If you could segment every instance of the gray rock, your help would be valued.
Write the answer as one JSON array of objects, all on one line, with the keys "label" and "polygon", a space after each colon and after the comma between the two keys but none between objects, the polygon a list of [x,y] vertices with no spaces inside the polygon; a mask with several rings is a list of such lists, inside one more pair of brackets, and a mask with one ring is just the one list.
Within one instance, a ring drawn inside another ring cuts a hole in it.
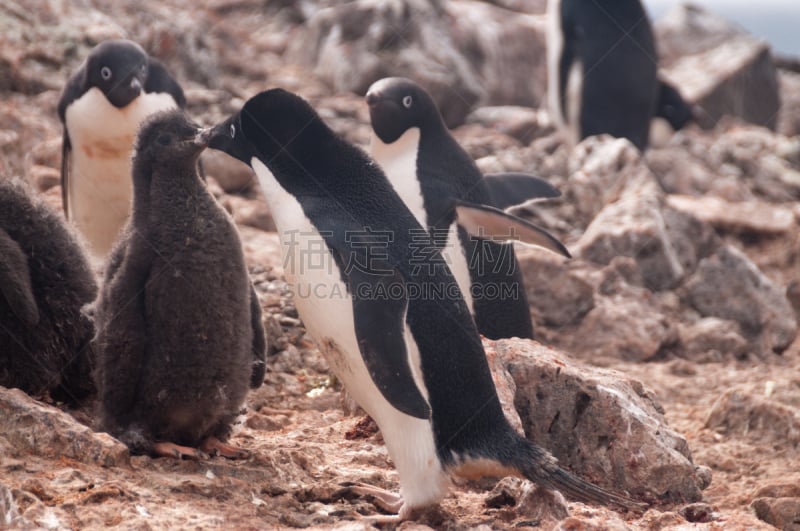
[{"label": "gray rock", "polygon": [[4,485],[0,483],[0,526],[4,529],[18,526],[21,524],[19,510],[15,502],[11,491]]},{"label": "gray rock", "polygon": [[546,17],[523,14],[502,9],[484,2],[469,0],[458,0],[445,3],[445,7],[448,17],[447,23],[451,25],[453,43],[464,56],[474,70],[485,93],[482,102],[494,105],[520,105],[530,107],[538,107],[545,97],[547,72],[546,59]]},{"label": "gray rock", "polygon": [[691,5],[679,5],[654,25],[663,68],[662,76],[675,85],[689,102],[699,105],[704,112],[704,125],[713,126],[725,115],[735,116],[752,123],[775,130],[780,103],[777,72],[768,43],[748,34],[741,28],[697,6]]},{"label": "gray rock", "polygon": [[753,196],[760,196],[772,201],[794,201],[800,198],[800,142],[799,138],[788,138],[773,134],[764,128],[741,126],[730,129],[718,137],[705,154],[709,167],[733,170],[740,180],[748,186]]},{"label": "gray rock", "polygon": [[701,260],[695,272],[680,289],[682,299],[704,316],[712,316],[736,321],[747,338],[758,338],[764,352],[781,352],[792,342],[797,333],[797,324],[792,307],[786,298],[784,291],[759,270],[741,251],[727,245],[722,247],[712,256]]},{"label": "gray rock", "polygon": [[798,135],[800,135],[800,73],[790,72],[781,69],[778,74],[782,104],[781,111],[778,120],[778,132],[788,137]]},{"label": "gray rock", "polygon": [[712,506],[707,503],[699,502],[684,506],[679,510],[679,514],[683,516],[688,522],[699,523],[705,523],[713,521],[717,518],[716,517]]},{"label": "gray rock", "polygon": [[669,206],[669,196],[667,196],[667,203],[661,211],[672,248],[677,256],[678,260],[686,274],[693,272],[700,260],[714,253],[721,246],[721,240],[712,226],[696,217],[695,213],[682,211],[674,209]]},{"label": "gray rock", "polygon": [[438,105],[447,124],[453,126],[461,123],[471,107],[484,95],[476,74],[462,54],[457,50],[447,29],[446,16],[442,1],[430,2],[423,0],[357,0],[317,11],[290,43],[286,53],[289,61],[312,67],[315,75],[326,82],[336,91],[351,91],[362,95],[374,81],[387,76],[403,76],[413,78],[429,92]]},{"label": "gray rock", "polygon": [[639,297],[627,295],[615,295],[598,298],[593,309],[587,314],[574,331],[563,335],[558,344],[582,358],[596,361],[601,358],[621,359],[631,361],[648,361],[658,356],[663,348],[676,342],[677,333],[669,318],[659,311],[653,296],[647,289],[642,289]]},{"label": "gray rock", "polygon": [[466,124],[476,123],[510,136],[527,145],[536,138],[552,133],[554,129],[548,119],[544,118],[541,111],[528,107],[506,105],[508,106],[487,106],[479,107],[467,116]]},{"label": "gray rock", "polygon": [[789,208],[761,201],[731,202],[713,196],[701,197],[695,197],[679,195],[669,195],[667,199],[667,205],[677,210],[691,214],[720,230],[742,234],[777,236],[785,234],[791,230],[797,228],[794,212]]},{"label": "gray rock", "polygon": [[614,257],[627,256],[636,260],[647,287],[656,290],[670,289],[681,281],[686,272],[672,243],[662,212],[663,195],[651,174],[639,173],[635,181],[629,181],[619,199],[603,208],[574,247],[577,256],[598,264],[609,264]]},{"label": "gray rock", "polygon": [[735,388],[728,390],[718,398],[711,408],[705,422],[705,427],[724,434],[729,437],[741,437],[762,443],[774,443],[787,444],[796,448],[800,443],[800,416],[796,409],[744,389]]},{"label": "gray rock", "polygon": [[748,354],[750,346],[747,340],[742,337],[738,324],[733,321],[720,319],[709,316],[689,325],[680,324],[678,328],[681,347],[684,356],[692,361],[703,362],[722,361],[729,358],[742,359]]},{"label": "gray rock", "polygon": [[518,246],[516,254],[522,273],[534,323],[555,327],[561,327],[578,321],[594,307],[593,286],[575,272],[575,262],[570,262],[550,253]]},{"label": "gray rock", "polygon": [[625,378],[619,372],[580,366],[559,353],[529,340],[500,340],[494,346],[517,384],[515,403],[529,438],[552,452],[561,463],[580,476],[616,490],[625,490],[636,496],[647,496],[670,501],[698,501],[701,497],[698,477],[686,440],[667,425],[662,409],[653,396],[639,381]]},{"label": "gray rock", "polygon": [[793,498],[759,498],[753,501],[751,506],[759,519],[783,531],[800,531],[800,497]]},{"label": "gray rock", "polygon": [[800,498],[800,484],[793,482],[782,482],[778,482],[770,483],[759,488],[754,495],[755,498],[767,497],[768,498],[778,498],[791,497]]},{"label": "gray rock", "polygon": [[493,4],[506,9],[526,13],[544,14],[546,12],[547,4],[547,0],[483,0],[488,3]]},{"label": "gray rock", "polygon": [[130,456],[126,446],[105,433],[96,433],[86,426],[79,423],[71,416],[55,408],[36,401],[18,389],[7,389],[0,386],[0,431],[14,447],[16,452],[32,454],[52,458],[66,457],[84,463],[105,466],[119,466],[128,465]]},{"label": "gray rock", "polygon": [[569,178],[562,192],[566,202],[574,208],[577,219],[583,226],[588,225],[605,206],[619,199],[628,182],[639,178],[652,179],[651,174],[643,162],[637,149],[625,139],[614,139],[608,136],[594,136],[586,139],[577,145],[570,158],[568,172]]},{"label": "gray rock", "polygon": [[507,506],[513,506],[515,514],[530,520],[535,521],[541,526],[544,521],[552,524],[569,516],[568,508],[564,497],[558,492],[538,487],[530,481],[514,477],[505,477],[499,481],[486,497],[484,505],[490,508],[499,508]]}]

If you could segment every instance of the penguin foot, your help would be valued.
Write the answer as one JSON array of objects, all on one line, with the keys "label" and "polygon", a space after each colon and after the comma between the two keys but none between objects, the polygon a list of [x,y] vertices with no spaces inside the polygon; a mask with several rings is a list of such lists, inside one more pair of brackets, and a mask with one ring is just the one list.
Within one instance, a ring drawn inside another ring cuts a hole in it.
[{"label": "penguin foot", "polygon": [[398,494],[373,486],[359,483],[355,483],[349,487],[350,492],[360,496],[369,496],[373,498],[373,503],[380,508],[392,514],[399,515],[401,520],[403,519],[400,514],[404,506],[402,497]]},{"label": "penguin foot", "polygon": [[179,445],[169,442],[157,442],[153,444],[152,453],[158,457],[168,457],[178,459],[202,460],[208,457],[204,452],[199,449]]},{"label": "penguin foot", "polygon": [[215,437],[209,437],[201,444],[200,449],[212,456],[221,456],[230,459],[247,459],[250,455],[250,451],[224,443]]}]

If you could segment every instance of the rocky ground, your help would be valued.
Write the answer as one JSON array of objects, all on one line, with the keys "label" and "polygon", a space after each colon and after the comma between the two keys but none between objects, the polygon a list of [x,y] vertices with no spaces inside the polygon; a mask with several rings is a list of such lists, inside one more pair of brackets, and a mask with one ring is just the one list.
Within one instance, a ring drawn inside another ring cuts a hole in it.
[{"label": "rocky ground", "polygon": [[[362,147],[368,140],[368,115],[360,95],[374,79],[390,74],[416,77],[431,89],[458,138],[485,171],[529,171],[547,178],[564,192],[561,200],[524,206],[519,213],[557,233],[576,258],[566,261],[538,250],[519,250],[539,341],[485,342],[498,386],[513,422],[578,474],[611,488],[623,489],[653,505],[647,512],[622,514],[606,508],[565,502],[516,479],[456,484],[440,509],[400,528],[590,529],[800,529],[800,340],[796,339],[800,296],[800,82],[795,59],[773,59],[766,45],[705,13],[681,9],[656,24],[664,74],[705,110],[704,122],[673,135],[661,135],[644,157],[624,141],[596,137],[570,150],[540,107],[544,93],[543,2],[531,0],[424,2],[420,0],[299,2],[222,0],[125,3],[9,0],[0,4],[0,178],[23,176],[58,210],[61,128],[54,110],[64,81],[98,40],[123,36],[137,40],[167,63],[186,89],[190,114],[205,125],[221,120],[259,90],[279,85],[307,97],[332,127]],[[95,422],[91,403],[74,411],[0,387],[0,527],[65,529],[262,528],[372,528],[380,509],[342,488],[350,480],[396,489],[398,479],[377,431],[347,400],[302,326],[285,282],[275,228],[250,172],[218,154],[203,159],[214,193],[239,223],[248,262],[264,310],[271,357],[264,386],[251,393],[232,442],[253,451],[243,463],[218,458],[197,462],[131,457],[119,442],[89,429]]]}]

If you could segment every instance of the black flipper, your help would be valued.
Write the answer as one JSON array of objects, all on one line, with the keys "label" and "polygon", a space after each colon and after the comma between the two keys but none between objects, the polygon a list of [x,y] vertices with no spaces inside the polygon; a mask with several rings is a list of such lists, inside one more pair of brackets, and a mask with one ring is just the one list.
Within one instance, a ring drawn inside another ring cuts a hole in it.
[{"label": "black flipper", "polygon": [[250,387],[254,389],[260,387],[264,380],[266,367],[265,363],[266,355],[266,339],[262,321],[262,311],[254,287],[251,282],[250,287],[250,298],[251,318],[253,337],[252,348],[253,360]]},{"label": "black flipper", "polygon": [[62,142],[61,178],[61,187],[62,205],[64,213],[66,219],[69,220],[68,194],[71,148],[71,144],[65,124]]},{"label": "black flipper", "polygon": [[531,199],[560,197],[561,192],[545,180],[529,174],[519,173],[493,173],[484,175],[484,183],[489,191],[492,200],[491,205],[497,208],[503,210],[509,207],[521,204]]},{"label": "black flipper", "polygon": [[[373,381],[384,397],[397,409],[409,415],[422,419],[430,419],[431,409],[414,380],[405,343],[405,320],[408,302],[405,292],[406,287],[403,278],[397,270],[385,263],[386,269],[382,271],[360,269],[354,266],[348,276],[353,303],[355,331],[362,357]],[[372,260],[370,266],[374,266],[376,261]]]},{"label": "black flipper", "polygon": [[575,46],[576,37],[574,29],[575,25],[571,15],[565,7],[563,2],[559,2],[562,38],[561,40],[562,46],[561,54],[558,60],[558,102],[561,114],[565,123],[569,123],[569,113],[574,111],[568,108],[567,86],[571,69],[575,60],[576,51]]},{"label": "black flipper", "polygon": [[84,63],[73,75],[68,81],[63,90],[57,108],[57,112],[63,127],[61,171],[62,204],[66,219],[69,219],[68,200],[68,194],[71,148],[71,142],[68,133],[66,123],[66,112],[69,105],[82,96],[86,75],[86,64]]},{"label": "black flipper", "polygon": [[467,232],[476,238],[519,242],[540,247],[571,259],[571,255],[562,243],[547,231],[527,221],[490,206],[476,204],[464,202],[457,202],[455,207],[458,224],[464,228]]},{"label": "black flipper", "polygon": [[36,301],[33,292],[27,258],[19,246],[8,234],[5,230],[0,229],[0,294],[7,302],[12,312],[27,326],[34,326],[38,323],[40,318]]},{"label": "black flipper", "polygon": [[149,57],[148,68],[148,75],[144,86],[145,92],[152,93],[169,93],[180,108],[186,107],[186,99],[182,89],[176,80],[172,77],[164,66],[159,60]]},{"label": "black flipper", "polygon": [[694,110],[690,104],[686,102],[678,90],[673,85],[659,78],[659,93],[655,116],[661,117],[667,120],[672,128],[677,131],[683,127],[688,123],[694,120]]}]

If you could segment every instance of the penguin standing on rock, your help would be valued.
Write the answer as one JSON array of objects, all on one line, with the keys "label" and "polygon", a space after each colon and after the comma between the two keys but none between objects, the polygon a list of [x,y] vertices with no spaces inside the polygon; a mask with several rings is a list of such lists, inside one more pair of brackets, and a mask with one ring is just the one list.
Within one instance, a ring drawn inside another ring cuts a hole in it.
[{"label": "penguin standing on rock", "polygon": [[565,256],[570,256],[562,244],[542,229],[515,231],[516,223],[487,224],[481,237],[472,236],[460,222],[457,209],[463,204],[483,205],[487,210],[504,208],[535,198],[556,197],[561,194],[547,182],[532,176],[520,174],[496,174],[484,177],[472,159],[450,134],[433,100],[425,90],[413,81],[403,78],[387,78],[375,82],[366,94],[373,130],[370,147],[371,155],[382,168],[394,188],[422,226],[430,231],[456,279],[476,321],[479,332],[492,339],[512,337],[533,338],[533,328],[522,275],[512,244],[501,241],[532,234],[534,240],[522,240]]},{"label": "penguin standing on rock", "polygon": [[93,358],[89,343],[94,332],[92,321],[81,309],[95,298],[97,287],[81,242],[60,217],[45,204],[34,198],[22,180],[0,180],[0,386],[16,387],[34,396],[50,393],[53,398],[74,404],[94,392],[91,372]]},{"label": "penguin standing on rock", "polygon": [[96,309],[97,381],[104,428],[129,446],[132,452],[174,457],[199,458],[210,452],[233,458],[246,457],[248,453],[225,443],[235,418],[239,413],[249,387],[259,387],[264,377],[265,342],[258,302],[246,269],[240,240],[233,221],[207,190],[196,170],[197,160],[207,143],[199,128],[178,111],[160,113],[148,120],[139,132],[133,166],[133,208],[131,218],[110,256]]},{"label": "penguin standing on rock", "polygon": [[58,105],[58,113],[63,125],[61,181],[63,206],[67,218],[76,225],[88,242],[94,258],[101,261],[106,257],[131,212],[132,185],[130,181],[132,152],[136,132],[144,119],[155,112],[186,106],[182,89],[158,60],[150,57],[137,43],[126,40],[108,40],[96,46],[65,86]]},{"label": "penguin standing on rock", "polygon": [[[422,239],[426,232],[393,189],[383,172],[364,152],[338,137],[303,99],[279,88],[254,95],[237,114],[212,129],[209,146],[226,152],[253,167],[272,211],[285,254],[287,280],[292,287],[300,316],[336,374],[351,395],[377,423],[400,478],[400,496],[366,485],[353,486],[354,493],[373,495],[380,505],[408,519],[415,509],[437,504],[446,493],[450,473],[471,476],[517,474],[576,499],[634,507],[637,503],[586,482],[559,467],[552,455],[516,433],[504,418],[477,329],[454,278],[430,238]],[[490,218],[503,219],[503,213],[462,205],[458,216],[484,226]]]},{"label": "penguin standing on rock", "polygon": [[547,37],[548,71],[548,97],[550,110],[556,122],[570,132],[572,144],[590,136],[604,134],[627,139],[642,151],[647,147],[651,120],[657,110],[659,93],[656,47],[651,26],[640,0],[549,0]]}]

